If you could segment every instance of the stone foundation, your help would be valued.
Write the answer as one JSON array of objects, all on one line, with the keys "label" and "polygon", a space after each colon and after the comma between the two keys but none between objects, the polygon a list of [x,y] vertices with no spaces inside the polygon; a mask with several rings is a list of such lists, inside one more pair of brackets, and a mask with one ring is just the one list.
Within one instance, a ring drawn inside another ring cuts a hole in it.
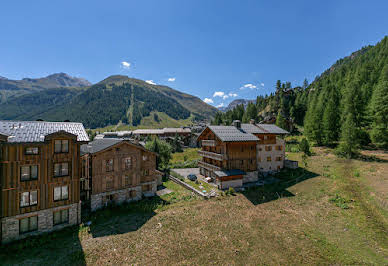
[{"label": "stone foundation", "polygon": [[[75,204],[63,206],[58,207],[19,215],[15,216],[2,218],[1,223],[2,228],[2,232],[1,243],[9,243],[9,242],[44,233],[59,230],[69,226],[79,224],[81,221],[81,203],[75,203]],[[28,217],[38,215],[38,230],[31,232],[27,233],[19,234],[19,220]],[[65,224],[53,225],[53,213],[65,209],[69,209],[69,222]]]},{"label": "stone foundation", "polygon": [[253,182],[257,182],[258,180],[259,172],[257,171],[253,171],[251,172],[247,172],[246,175],[243,176],[243,183]]},{"label": "stone foundation", "polygon": [[[154,196],[157,190],[157,181],[152,182],[144,183],[138,186],[125,189],[112,191],[91,195],[91,211],[95,211],[109,205],[110,204],[114,204],[119,205],[125,202],[129,202],[136,201],[140,200],[143,196],[146,197],[150,197]],[[149,191],[143,192],[142,189],[142,185],[148,185],[151,184],[153,188]],[[134,197],[134,192],[131,191],[136,191],[136,195]]]}]

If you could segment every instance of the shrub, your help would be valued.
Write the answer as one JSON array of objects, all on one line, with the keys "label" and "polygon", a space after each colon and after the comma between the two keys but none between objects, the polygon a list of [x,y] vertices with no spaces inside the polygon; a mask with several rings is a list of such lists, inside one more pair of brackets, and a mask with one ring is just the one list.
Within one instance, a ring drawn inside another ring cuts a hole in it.
[{"label": "shrub", "polygon": [[299,146],[300,151],[305,152],[303,153],[309,156],[311,155],[309,142],[308,141],[306,138],[303,138],[300,143]]}]

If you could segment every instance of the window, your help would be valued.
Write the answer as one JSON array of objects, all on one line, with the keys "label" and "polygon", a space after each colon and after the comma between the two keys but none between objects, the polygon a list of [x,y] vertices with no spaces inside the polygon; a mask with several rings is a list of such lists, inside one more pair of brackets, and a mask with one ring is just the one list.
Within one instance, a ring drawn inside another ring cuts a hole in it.
[{"label": "window", "polygon": [[113,159],[108,159],[110,160],[106,160],[106,172],[110,172],[113,171],[114,168],[113,167],[114,163],[113,165]]},{"label": "window", "polygon": [[34,216],[30,217],[22,219],[19,220],[19,234],[35,231],[38,229],[38,216]]},{"label": "window", "polygon": [[276,161],[282,161],[282,157],[276,157]]},{"label": "window", "polygon": [[107,177],[106,184],[106,189],[109,190],[113,189],[114,185],[113,179],[108,179]]},{"label": "window", "polygon": [[53,213],[53,224],[55,225],[64,224],[69,222],[69,209],[65,209],[67,210],[62,210],[54,212]]},{"label": "window", "polygon": [[265,150],[268,151],[272,151],[272,146],[265,146]]},{"label": "window", "polygon": [[254,146],[251,146],[251,150],[254,150]]},{"label": "window", "polygon": [[268,138],[269,137],[265,135],[264,138],[264,140],[267,140]]},{"label": "window", "polygon": [[267,158],[267,162],[271,162],[271,156],[268,156]]},{"label": "window", "polygon": [[152,190],[152,185],[150,184],[146,184],[148,185],[142,185],[142,191],[145,192]]},{"label": "window", "polygon": [[143,161],[144,161],[148,160],[148,156],[147,155],[143,155],[142,157]]},{"label": "window", "polygon": [[282,150],[282,146],[276,146],[276,150],[281,151]]},{"label": "window", "polygon": [[132,165],[132,162],[131,157],[128,157],[124,159],[125,170],[127,170],[131,169]]},{"label": "window", "polygon": [[21,169],[21,181],[25,181],[34,180],[38,179],[38,166],[36,165],[30,165],[28,166],[22,166]]},{"label": "window", "polygon": [[36,191],[31,191],[29,192],[25,192],[21,193],[20,202],[20,207],[25,207],[37,205],[38,201],[38,192]]},{"label": "window", "polygon": [[149,174],[149,169],[144,169],[143,172],[143,176],[148,176]]},{"label": "window", "polygon": [[55,153],[67,153],[69,150],[69,141],[67,140],[55,140]]},{"label": "window", "polygon": [[35,155],[39,154],[39,148],[37,147],[27,147],[25,150],[25,154],[28,155]]},{"label": "window", "polygon": [[68,198],[68,186],[59,186],[54,188],[54,201],[67,200]]},{"label": "window", "polygon": [[131,184],[131,179],[129,175],[125,175],[127,176],[124,176],[125,186],[130,186]]},{"label": "window", "polygon": [[137,191],[136,190],[132,190],[128,192],[128,198],[131,198],[129,199],[134,198],[137,196]]},{"label": "window", "polygon": [[262,149],[263,148],[259,147],[259,151],[262,151]]},{"label": "window", "polygon": [[54,177],[68,176],[69,174],[69,163],[65,162],[67,163],[55,163],[54,166]]}]

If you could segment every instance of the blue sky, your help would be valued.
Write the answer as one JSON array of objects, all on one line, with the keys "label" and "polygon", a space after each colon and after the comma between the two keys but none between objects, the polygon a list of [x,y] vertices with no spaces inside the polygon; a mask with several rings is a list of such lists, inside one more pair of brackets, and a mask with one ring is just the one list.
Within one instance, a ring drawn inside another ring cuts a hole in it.
[{"label": "blue sky", "polygon": [[38,1],[5,1],[0,2],[0,76],[15,79],[26,77],[41,77],[57,72],[83,77],[94,83],[114,74],[121,74],[168,86],[197,96],[215,105],[226,104],[235,98],[254,98],[258,95],[272,92],[277,78],[299,86],[305,77],[310,81],[337,60],[366,45],[376,43],[388,34],[388,1],[327,0],[323,1],[275,1],[165,0],[151,1],[145,0],[85,1]]}]

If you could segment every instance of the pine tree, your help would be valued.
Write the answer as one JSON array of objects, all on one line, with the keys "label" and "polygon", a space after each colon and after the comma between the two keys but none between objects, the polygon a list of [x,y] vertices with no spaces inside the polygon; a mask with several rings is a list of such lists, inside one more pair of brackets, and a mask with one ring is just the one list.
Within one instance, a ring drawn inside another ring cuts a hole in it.
[{"label": "pine tree", "polygon": [[281,110],[280,109],[276,118],[276,125],[281,128],[288,130],[288,128],[286,120],[283,115]]},{"label": "pine tree", "polygon": [[337,91],[336,89],[332,87],[329,92],[329,94],[326,105],[324,109],[322,121],[322,127],[323,132],[322,137],[324,145],[330,145],[337,141],[339,136],[340,128],[340,124],[339,101]]},{"label": "pine tree", "polygon": [[355,157],[358,153],[359,145],[358,133],[356,129],[356,119],[353,113],[349,112],[346,116],[342,127],[341,136],[341,141],[336,151],[338,155],[343,156],[341,157],[351,158]]},{"label": "pine tree", "polygon": [[388,64],[383,69],[382,75],[376,88],[373,94],[372,101],[372,117],[373,119],[371,135],[372,141],[376,146],[388,148]]}]

